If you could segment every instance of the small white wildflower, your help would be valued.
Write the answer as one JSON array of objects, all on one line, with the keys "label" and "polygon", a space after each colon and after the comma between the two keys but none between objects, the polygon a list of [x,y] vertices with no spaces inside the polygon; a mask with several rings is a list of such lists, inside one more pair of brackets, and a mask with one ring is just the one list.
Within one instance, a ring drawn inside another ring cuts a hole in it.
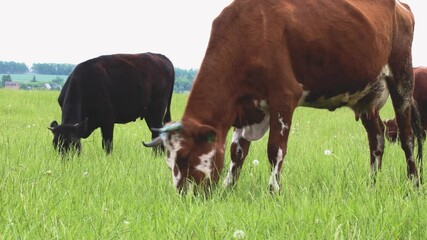
[{"label": "small white wildflower", "polygon": [[255,159],[253,162],[253,163],[255,166],[259,165],[259,160]]},{"label": "small white wildflower", "polygon": [[233,237],[236,239],[243,239],[245,238],[245,234],[243,230],[237,230],[233,233]]},{"label": "small white wildflower", "polygon": [[46,175],[51,175],[52,173],[52,171],[50,170],[48,170],[46,171],[45,172]]},{"label": "small white wildflower", "polygon": [[126,225],[129,225],[130,223],[130,222],[126,220],[125,219],[123,223]]},{"label": "small white wildflower", "polygon": [[327,156],[332,154],[332,151],[328,149],[326,149],[325,151],[324,149],[324,154],[327,155]]}]

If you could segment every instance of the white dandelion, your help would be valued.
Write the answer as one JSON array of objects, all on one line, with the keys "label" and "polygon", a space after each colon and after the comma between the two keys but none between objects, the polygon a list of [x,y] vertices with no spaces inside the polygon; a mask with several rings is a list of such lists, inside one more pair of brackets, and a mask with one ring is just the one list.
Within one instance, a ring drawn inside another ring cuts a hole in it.
[{"label": "white dandelion", "polygon": [[243,239],[245,238],[245,234],[243,230],[236,230],[233,234],[233,238],[238,239]]},{"label": "white dandelion", "polygon": [[259,160],[255,159],[253,162],[253,165],[257,166],[258,164],[259,166]]},{"label": "white dandelion", "polygon": [[328,149],[326,149],[325,151],[324,149],[324,153],[327,157],[328,156],[332,154],[332,151]]}]

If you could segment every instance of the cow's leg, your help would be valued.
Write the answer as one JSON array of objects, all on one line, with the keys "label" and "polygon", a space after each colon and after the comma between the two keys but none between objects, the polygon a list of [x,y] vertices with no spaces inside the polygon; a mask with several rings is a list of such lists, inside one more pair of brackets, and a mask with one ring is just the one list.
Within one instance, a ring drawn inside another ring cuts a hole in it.
[{"label": "cow's leg", "polygon": [[230,148],[231,162],[230,167],[225,180],[224,181],[224,186],[233,186],[237,183],[243,163],[248,153],[250,145],[250,141],[247,140],[242,137],[242,129],[235,128],[233,134],[232,142]]},{"label": "cow's leg", "polygon": [[[401,146],[405,154],[407,165],[407,172],[408,178],[413,179],[415,186],[419,185],[418,173],[414,155],[414,137],[417,137],[418,145],[419,157],[422,157],[422,148],[423,140],[425,137],[425,133],[421,131],[422,127],[420,123],[418,110],[412,99],[413,83],[412,78],[413,76],[411,62],[399,60],[393,68],[392,64],[391,69],[393,74],[392,78],[388,79],[388,85],[392,101],[396,116],[396,120],[398,127]],[[400,62],[406,62],[406,66],[401,66]]]},{"label": "cow's leg", "polygon": [[271,174],[269,182],[270,190],[272,192],[281,192],[281,182],[280,177],[283,161],[287,151],[287,143],[291,125],[292,116],[295,106],[288,106],[286,111],[280,111],[270,110],[270,132],[268,142],[268,157],[271,167]]},{"label": "cow's leg", "polygon": [[113,136],[114,124],[112,124],[110,125],[103,126],[101,127],[102,139],[102,148],[107,152],[105,153],[110,154],[113,148]]},{"label": "cow's leg", "polygon": [[368,116],[364,113],[361,117],[362,122],[367,132],[369,144],[370,152],[370,174],[374,184],[375,184],[377,172],[381,169],[383,152],[384,152],[384,126],[377,112],[374,116]]}]

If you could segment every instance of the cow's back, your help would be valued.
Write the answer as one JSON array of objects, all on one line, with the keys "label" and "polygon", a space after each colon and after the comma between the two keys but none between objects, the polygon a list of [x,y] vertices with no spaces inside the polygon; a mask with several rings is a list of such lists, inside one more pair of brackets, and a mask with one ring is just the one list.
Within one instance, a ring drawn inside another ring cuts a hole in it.
[{"label": "cow's back", "polygon": [[[291,58],[291,65],[297,81],[303,84],[306,89],[311,89],[331,95],[347,92],[353,92],[363,89],[372,79],[376,77],[387,63],[391,53],[392,36],[394,25],[394,11],[395,5],[394,0],[364,1],[355,0],[334,1],[332,5],[331,1],[292,1],[294,9],[289,5],[286,9],[287,13],[283,14],[285,21],[284,31],[286,35],[287,49]],[[389,53],[383,49],[390,49]]]},{"label": "cow's back", "polygon": [[108,80],[107,81],[110,90],[109,92],[116,119],[114,120],[119,123],[124,123],[135,120],[139,117],[144,117],[145,111],[152,102],[154,98],[159,99],[165,99],[170,94],[171,84],[173,88],[173,67],[171,63],[165,56],[159,54],[145,53],[144,54],[132,55],[125,54],[108,56],[103,63],[103,67]]},{"label": "cow's back", "polygon": [[86,117],[90,119],[89,123],[92,130],[106,122],[123,123],[134,121],[138,118],[143,118],[146,110],[153,100],[159,98],[163,99],[170,94],[173,87],[174,77],[174,71],[172,63],[164,56],[160,54],[148,53],[141,54],[118,54],[101,56],[78,64],[67,80],[61,93],[58,99],[63,112],[63,123],[75,123],[80,121]]},{"label": "cow's back", "polygon": [[[234,46],[232,52],[242,58],[229,63],[238,67],[246,64],[252,69],[290,67],[297,81],[304,85],[306,89],[314,89],[334,95],[348,91],[352,92],[363,89],[370,80],[378,75],[389,60],[392,46],[396,3],[392,0],[365,1],[355,0],[345,0],[332,2],[325,0],[307,0],[303,1],[287,0],[276,1],[270,0],[261,1],[257,0],[241,0],[232,2],[215,21],[207,55],[217,55],[212,51],[218,51],[221,47],[215,45],[226,44]],[[236,39],[226,39],[218,33],[224,34],[232,31]],[[277,59],[288,58],[290,62],[286,63]],[[389,53],[383,49],[390,49]]]}]

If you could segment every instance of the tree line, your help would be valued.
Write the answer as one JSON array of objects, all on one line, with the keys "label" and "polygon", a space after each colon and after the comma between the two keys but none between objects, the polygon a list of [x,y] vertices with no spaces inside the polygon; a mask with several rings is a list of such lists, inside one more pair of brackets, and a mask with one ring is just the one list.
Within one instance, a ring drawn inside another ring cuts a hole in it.
[{"label": "tree line", "polygon": [[20,74],[27,73],[29,70],[25,63],[10,62],[6,62],[0,61],[0,73],[7,74]]},{"label": "tree line", "polygon": [[25,63],[20,63],[11,61],[11,62],[0,61],[0,74],[21,74],[32,73],[36,74],[57,75],[69,75],[72,71],[76,65],[72,64],[67,64],[47,63],[33,63],[30,69]]},{"label": "tree line", "polygon": [[[0,74],[4,74],[3,75],[0,83],[2,88],[5,81],[14,81],[13,77],[9,76],[9,74],[25,74],[30,73],[34,74],[57,75],[64,75],[68,76],[72,72],[76,65],[70,64],[44,63],[33,63],[30,69],[26,64],[22,63],[12,62],[8,62],[0,61]],[[175,68],[175,79],[174,92],[185,92],[191,90],[192,83],[198,72],[196,69],[187,69]],[[54,83],[60,84],[59,81]]]}]

